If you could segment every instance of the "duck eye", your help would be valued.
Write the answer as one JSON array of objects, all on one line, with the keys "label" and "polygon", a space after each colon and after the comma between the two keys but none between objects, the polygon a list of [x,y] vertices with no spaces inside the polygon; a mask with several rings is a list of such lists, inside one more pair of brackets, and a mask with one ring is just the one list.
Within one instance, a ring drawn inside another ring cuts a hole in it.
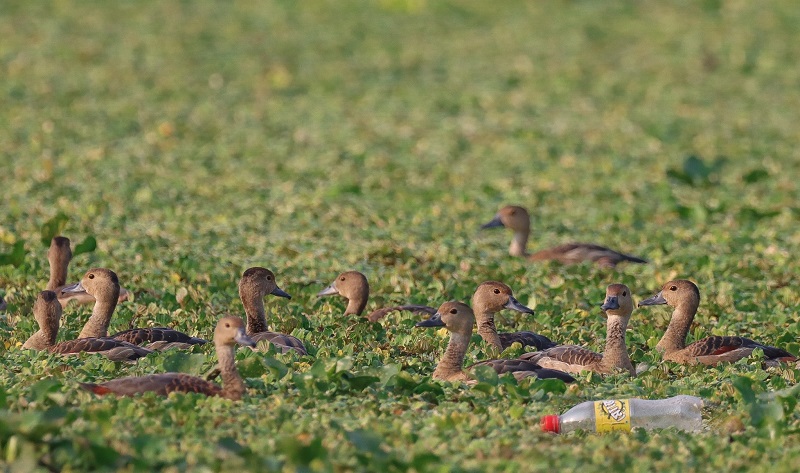
[{"label": "duck eye", "polygon": [[670,291],[676,291],[677,289],[677,287],[676,286],[672,286],[668,289],[670,289]]},{"label": "duck eye", "polygon": [[267,276],[266,278],[269,282],[270,280],[271,282],[272,278],[271,276]]},{"label": "duck eye", "polygon": [[229,328],[230,326],[229,322],[228,324],[227,322],[225,325],[226,328]]},{"label": "duck eye", "polygon": [[626,291],[623,291],[622,295],[623,297],[627,296],[627,295]]},{"label": "duck eye", "polygon": [[496,288],[495,288],[493,292],[496,294],[500,294],[500,290]]},{"label": "duck eye", "polygon": [[457,313],[457,309],[451,309],[450,312],[451,314],[455,314]]},{"label": "duck eye", "polygon": [[340,280],[341,281],[345,281],[346,278],[345,277],[341,277]]},{"label": "duck eye", "polygon": [[95,275],[94,277],[94,274],[89,274],[88,277],[90,279],[94,279]]}]

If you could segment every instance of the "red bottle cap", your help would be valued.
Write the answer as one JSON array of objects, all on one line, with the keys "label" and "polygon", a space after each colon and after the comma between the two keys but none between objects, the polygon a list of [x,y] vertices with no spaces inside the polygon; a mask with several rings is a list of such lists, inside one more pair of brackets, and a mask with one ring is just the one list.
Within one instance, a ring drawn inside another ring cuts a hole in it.
[{"label": "red bottle cap", "polygon": [[541,428],[543,432],[547,432],[560,433],[560,424],[558,415],[546,415],[541,418]]}]

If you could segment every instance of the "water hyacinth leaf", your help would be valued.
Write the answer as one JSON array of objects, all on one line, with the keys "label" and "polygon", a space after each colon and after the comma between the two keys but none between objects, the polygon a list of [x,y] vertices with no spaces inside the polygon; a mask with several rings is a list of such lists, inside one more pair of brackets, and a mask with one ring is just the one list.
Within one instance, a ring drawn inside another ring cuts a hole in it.
[{"label": "water hyacinth leaf", "polygon": [[58,212],[57,214],[42,225],[40,233],[41,237],[41,241],[45,246],[49,246],[53,237],[61,235],[69,220],[69,216],[68,216],[62,212]]},{"label": "water hyacinth leaf", "polygon": [[176,353],[171,353],[164,359],[163,366],[165,371],[170,372],[178,372],[196,375],[200,374],[202,367],[206,360],[206,356],[202,354],[195,354],[180,352],[174,352]]},{"label": "water hyacinth leaf", "polygon": [[25,242],[22,240],[18,240],[13,246],[10,252],[0,254],[0,266],[9,265],[16,267],[21,266],[24,262],[25,257],[26,253],[25,248]]},{"label": "water hyacinth leaf", "polygon": [[97,247],[97,241],[95,237],[90,235],[85,238],[82,242],[76,245],[72,252],[74,256],[95,251]]}]

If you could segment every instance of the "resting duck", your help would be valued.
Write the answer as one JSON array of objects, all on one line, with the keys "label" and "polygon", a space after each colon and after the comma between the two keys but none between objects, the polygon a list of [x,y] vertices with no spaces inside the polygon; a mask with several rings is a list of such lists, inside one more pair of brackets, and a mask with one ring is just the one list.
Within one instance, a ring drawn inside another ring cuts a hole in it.
[{"label": "resting duck", "polygon": [[[470,383],[475,382],[469,374],[463,370],[463,364],[472,333],[472,328],[475,322],[474,313],[470,307],[460,302],[451,301],[442,304],[434,315],[427,320],[417,323],[416,327],[445,327],[450,333],[450,339],[446,350],[433,373],[433,378],[446,381],[462,381]],[[510,372],[518,379],[534,376],[541,378],[553,378],[560,379],[566,382],[573,382],[574,378],[567,374],[556,370],[545,369],[532,362],[527,362],[523,360],[490,360],[467,367],[467,371],[476,366],[484,365],[491,366],[499,374]]]},{"label": "resting duck", "polygon": [[[75,301],[79,304],[89,304],[95,302],[95,298],[86,292],[63,292],[62,290],[66,284],[68,269],[72,256],[69,238],[57,236],[51,240],[51,244],[48,253],[48,259],[50,267],[50,278],[45,289],[56,292],[60,303],[65,308],[70,301]],[[130,294],[124,288],[120,288],[118,302],[122,302],[128,300]]]},{"label": "resting duck", "polygon": [[[62,288],[62,292],[69,294],[75,292],[87,293],[95,303],[92,315],[85,325],[79,336],[80,338],[91,337],[108,337],[108,328],[119,297],[120,286],[116,273],[108,269],[102,268],[93,268],[87,272],[79,283]],[[190,336],[182,332],[164,327],[154,327],[152,328],[135,328],[116,333],[109,337],[137,345],[147,343],[148,348],[155,350],[163,350],[171,348],[187,348],[197,344],[205,344],[206,340]]]},{"label": "resting duck", "polygon": [[605,302],[600,306],[607,317],[607,324],[606,345],[603,353],[596,353],[583,347],[572,345],[557,346],[543,351],[529,353],[521,356],[520,359],[534,362],[543,367],[574,373],[585,371],[607,374],[617,370],[624,370],[635,377],[636,373],[628,354],[625,341],[626,329],[633,310],[633,303],[630,290],[625,284],[612,284],[607,287]]},{"label": "resting duck", "polygon": [[655,348],[662,353],[665,360],[686,364],[694,364],[715,365],[721,362],[732,362],[749,356],[756,347],[762,349],[768,362],[795,362],[797,357],[784,350],[762,344],[747,338],[736,336],[710,336],[686,346],[686,338],[700,303],[700,293],[698,288],[693,282],[686,280],[674,280],[666,283],[658,293],[652,297],[641,301],[638,306],[668,305],[674,308],[667,330]]},{"label": "resting duck", "polygon": [[244,307],[247,318],[247,334],[257,343],[264,340],[272,344],[283,353],[294,351],[302,355],[307,355],[307,351],[303,343],[297,338],[289,335],[268,331],[264,301],[264,297],[269,294],[290,299],[290,295],[278,287],[273,272],[263,267],[253,267],[246,270],[243,274],[239,284],[239,294]]},{"label": "resting duck", "polygon": [[154,392],[159,395],[165,396],[172,392],[187,393],[198,393],[210,396],[218,396],[234,400],[240,400],[245,391],[245,385],[235,366],[235,343],[254,348],[255,342],[245,334],[243,321],[237,317],[228,316],[221,319],[217,324],[214,335],[214,342],[219,362],[219,370],[222,376],[224,388],[201,378],[182,373],[172,373],[154,374],[146,376],[120,378],[99,384],[85,383],[79,383],[82,388],[99,395],[112,394],[118,396],[129,396],[146,392]]},{"label": "resting duck", "polygon": [[[355,315],[360,316],[365,309],[369,298],[369,285],[366,276],[360,272],[356,271],[347,271],[342,273],[328,286],[317,294],[318,297],[337,295],[341,296],[348,300],[348,304],[343,315]],[[437,309],[422,305],[403,305],[391,307],[382,308],[372,312],[366,318],[371,322],[376,322],[392,311],[409,311],[430,316],[436,312]]]},{"label": "resting duck", "polygon": [[76,354],[81,352],[96,353],[101,354],[115,361],[132,361],[153,352],[148,349],[110,338],[102,338],[90,337],[56,343],[62,311],[62,307],[55,292],[46,290],[41,292],[34,303],[33,312],[40,329],[35,333],[23,344],[22,348],[64,354]]},{"label": "resting duck", "polygon": [[485,229],[499,227],[505,227],[514,231],[514,236],[509,249],[510,255],[525,257],[531,261],[554,260],[564,264],[575,264],[587,261],[595,262],[602,267],[613,267],[622,262],[648,263],[644,259],[621,253],[600,245],[584,243],[569,243],[536,252],[530,255],[527,251],[527,243],[530,233],[530,218],[526,209],[518,206],[507,206],[500,209],[493,219],[480,228]]}]

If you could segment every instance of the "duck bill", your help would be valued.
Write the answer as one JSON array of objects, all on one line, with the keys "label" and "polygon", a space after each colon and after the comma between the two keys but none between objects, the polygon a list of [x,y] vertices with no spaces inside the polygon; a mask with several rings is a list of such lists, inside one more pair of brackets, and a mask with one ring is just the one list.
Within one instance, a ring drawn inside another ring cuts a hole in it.
[{"label": "duck bill", "polygon": [[484,224],[479,228],[484,229],[495,228],[500,227],[504,227],[504,225],[499,214],[498,214],[489,222],[485,224]]},{"label": "duck bill", "polygon": [[615,296],[609,296],[601,306],[602,311],[615,310],[620,308],[618,301],[618,298]]},{"label": "duck bill", "polygon": [[235,334],[234,339],[239,345],[251,347],[255,347],[256,343],[253,339],[248,336],[243,329],[239,329]]},{"label": "duck bill", "polygon": [[291,299],[291,296],[287,293],[278,287],[277,286],[269,293],[272,295],[289,299]]},{"label": "duck bill", "polygon": [[322,297],[339,294],[339,292],[334,285],[335,284],[332,284],[327,287],[318,293],[317,292],[317,297]]},{"label": "duck bill", "polygon": [[643,300],[638,303],[638,307],[646,306],[663,305],[667,304],[667,302],[663,296],[661,291],[653,296],[647,299]]},{"label": "duck bill", "polygon": [[418,327],[442,327],[446,324],[441,320],[441,315],[437,312],[432,316],[428,319],[417,323],[415,326]]},{"label": "duck bill", "polygon": [[517,311],[519,312],[533,315],[535,311],[523,305],[517,300],[513,296],[509,296],[509,300],[504,306],[505,308]]},{"label": "duck bill", "polygon": [[86,292],[84,287],[82,286],[81,282],[80,282],[66,286],[64,286],[61,290],[61,292],[65,293],[69,293]]}]

